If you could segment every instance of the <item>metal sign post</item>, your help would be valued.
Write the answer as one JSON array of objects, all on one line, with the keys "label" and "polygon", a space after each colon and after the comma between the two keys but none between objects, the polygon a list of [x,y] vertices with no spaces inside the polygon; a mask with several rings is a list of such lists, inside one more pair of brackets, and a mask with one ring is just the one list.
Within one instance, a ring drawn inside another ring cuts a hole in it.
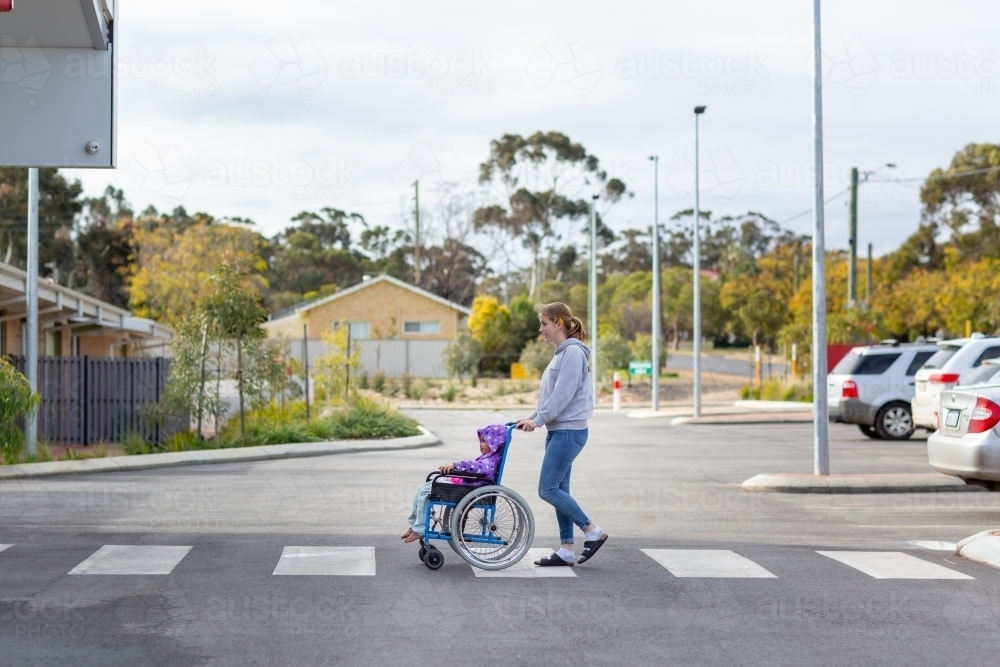
[{"label": "metal sign post", "polygon": [[[26,299],[26,339],[24,343],[25,355],[25,374],[32,392],[38,392],[38,344],[39,332],[38,283],[39,261],[39,172],[37,168],[28,168],[27,272]],[[37,442],[38,410],[26,417],[24,431],[27,457],[37,456]]]},{"label": "metal sign post", "polygon": [[694,107],[695,121],[695,196],[693,262],[693,382],[693,417],[701,417],[701,340],[702,334],[700,284],[700,264],[701,256],[700,233],[700,177],[699,148],[699,118],[706,110],[705,106]]},{"label": "metal sign post", "polygon": [[661,327],[661,311],[662,307],[659,250],[658,217],[658,156],[649,156],[654,165],[654,218],[652,228],[652,301],[652,351],[653,367],[651,381],[651,408],[653,412],[658,412],[659,394],[659,370]]},{"label": "metal sign post", "polygon": [[820,0],[813,0],[813,13],[814,64],[813,73],[814,152],[815,172],[814,219],[812,246],[813,263],[812,272],[813,335],[812,340],[812,373],[814,404],[814,475],[829,475],[828,409],[826,384],[827,370],[825,244],[823,163],[822,92],[822,61],[820,21],[821,17]]}]

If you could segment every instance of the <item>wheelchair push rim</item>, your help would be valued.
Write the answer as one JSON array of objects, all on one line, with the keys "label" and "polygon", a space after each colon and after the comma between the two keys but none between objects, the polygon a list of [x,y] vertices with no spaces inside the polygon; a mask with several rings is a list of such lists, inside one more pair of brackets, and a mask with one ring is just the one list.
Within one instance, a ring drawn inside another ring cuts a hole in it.
[{"label": "wheelchair push rim", "polygon": [[478,568],[488,570],[501,570],[516,564],[528,551],[532,542],[534,530],[534,521],[530,506],[515,492],[503,486],[489,486],[479,488],[461,500],[451,514],[451,542],[454,549],[465,561]]}]

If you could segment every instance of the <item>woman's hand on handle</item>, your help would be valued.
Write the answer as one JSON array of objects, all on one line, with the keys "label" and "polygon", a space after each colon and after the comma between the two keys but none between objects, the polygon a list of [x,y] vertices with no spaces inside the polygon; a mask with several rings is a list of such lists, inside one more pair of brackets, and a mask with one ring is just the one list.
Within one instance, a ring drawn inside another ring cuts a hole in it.
[{"label": "woman's hand on handle", "polygon": [[529,419],[521,419],[516,422],[516,428],[525,432],[530,432],[539,427],[537,425],[533,420]]}]

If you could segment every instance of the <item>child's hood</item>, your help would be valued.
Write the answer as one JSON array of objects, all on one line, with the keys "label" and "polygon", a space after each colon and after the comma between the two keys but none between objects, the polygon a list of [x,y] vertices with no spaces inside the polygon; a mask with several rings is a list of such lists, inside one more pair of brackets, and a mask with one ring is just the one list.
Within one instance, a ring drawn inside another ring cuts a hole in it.
[{"label": "child's hood", "polygon": [[494,424],[478,430],[478,436],[487,443],[490,453],[484,456],[495,456],[503,447],[506,441],[508,430],[506,426],[502,424]]}]

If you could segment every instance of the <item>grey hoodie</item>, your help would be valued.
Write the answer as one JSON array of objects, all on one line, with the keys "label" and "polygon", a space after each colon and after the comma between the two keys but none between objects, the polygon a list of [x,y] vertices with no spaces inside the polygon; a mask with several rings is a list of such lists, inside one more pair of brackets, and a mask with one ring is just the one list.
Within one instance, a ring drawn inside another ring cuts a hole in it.
[{"label": "grey hoodie", "polygon": [[530,417],[539,427],[544,426],[550,431],[557,430],[579,430],[588,428],[587,420],[593,415],[593,390],[588,362],[591,351],[589,347],[577,339],[570,338],[558,346],[552,360],[546,368],[541,379],[537,409]]}]

